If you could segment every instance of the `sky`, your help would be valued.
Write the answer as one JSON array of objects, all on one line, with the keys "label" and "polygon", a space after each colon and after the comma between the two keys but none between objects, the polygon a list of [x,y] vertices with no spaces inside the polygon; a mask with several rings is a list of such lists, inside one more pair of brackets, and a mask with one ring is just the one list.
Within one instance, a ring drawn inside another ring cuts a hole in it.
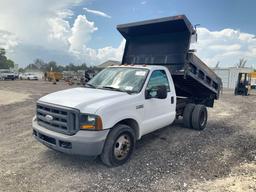
[{"label": "sky", "polygon": [[55,0],[0,0],[0,47],[6,49],[8,57],[15,61],[20,67],[24,67],[38,58],[42,59],[47,62],[53,60],[60,64],[64,64],[74,63],[78,64],[85,63],[89,65],[97,65],[109,59],[116,60],[121,60],[124,47],[125,41],[116,29],[116,25],[131,22],[183,14],[187,16],[193,25],[200,24],[197,30],[198,34],[198,41],[190,46],[198,51],[196,53],[209,67],[214,67],[218,61],[220,67],[235,66],[241,57],[247,59],[247,67],[256,67],[256,38],[254,38],[256,31],[256,13],[255,9],[256,5],[256,0],[146,0]]}]

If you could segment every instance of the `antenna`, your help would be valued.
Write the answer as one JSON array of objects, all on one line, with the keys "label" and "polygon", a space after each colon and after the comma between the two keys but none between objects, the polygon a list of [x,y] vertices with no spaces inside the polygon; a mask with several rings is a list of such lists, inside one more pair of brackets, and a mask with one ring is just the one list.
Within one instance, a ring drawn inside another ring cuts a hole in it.
[{"label": "antenna", "polygon": [[220,61],[219,60],[216,64],[215,68],[219,68]]},{"label": "antenna", "polygon": [[197,27],[201,25],[199,24],[195,24],[194,27],[196,31],[197,29]]},{"label": "antenna", "polygon": [[191,34],[195,36],[195,42],[197,42],[198,38],[197,31],[197,27],[201,25],[199,24],[195,24],[194,27],[195,31]]}]

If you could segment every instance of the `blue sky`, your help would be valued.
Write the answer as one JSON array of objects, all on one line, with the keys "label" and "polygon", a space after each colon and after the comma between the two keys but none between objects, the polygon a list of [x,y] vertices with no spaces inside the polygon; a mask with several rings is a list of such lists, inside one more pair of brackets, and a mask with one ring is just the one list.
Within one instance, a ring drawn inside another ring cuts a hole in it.
[{"label": "blue sky", "polygon": [[[184,14],[188,17],[193,24],[200,24],[210,30],[221,30],[227,28],[236,29],[245,32],[256,34],[256,10],[255,12],[256,4],[255,0],[211,0],[148,0],[144,1],[132,0],[127,1],[123,0],[95,0],[87,3],[83,3],[74,9],[77,13],[81,14],[81,7],[87,7],[91,9],[98,9],[112,16],[112,19],[104,19],[91,14],[87,14],[88,18],[96,22],[100,29],[94,35],[99,38],[94,39],[97,43],[93,42],[90,46],[99,46],[111,44],[117,45],[121,38],[115,28],[117,24],[142,20],[175,15]],[[106,35],[111,36],[111,38],[106,37]]]},{"label": "blue sky", "polygon": [[198,31],[199,41],[191,47],[198,49],[197,54],[210,66],[214,66],[219,60],[222,67],[234,66],[240,58],[244,58],[248,60],[247,67],[256,66],[256,39],[252,39],[256,32],[256,27],[255,23],[256,14],[255,10],[256,4],[256,0],[217,0],[213,1],[207,0],[141,0],[137,1],[133,0],[39,0],[25,0],[21,1],[9,0],[1,0],[0,15],[0,47],[6,48],[9,57],[21,66],[25,66],[30,63],[36,58],[40,58],[46,61],[55,60],[59,63],[66,64],[73,62],[79,64],[85,62],[90,65],[96,65],[108,59],[113,59],[120,60],[125,42],[116,29],[116,25],[130,22],[182,14],[185,14],[193,24],[200,24]]}]

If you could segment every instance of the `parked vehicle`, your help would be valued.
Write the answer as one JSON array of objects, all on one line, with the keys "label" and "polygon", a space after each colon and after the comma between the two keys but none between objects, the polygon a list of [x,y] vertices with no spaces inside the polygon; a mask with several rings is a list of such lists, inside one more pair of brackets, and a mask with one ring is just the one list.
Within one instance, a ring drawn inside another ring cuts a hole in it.
[{"label": "parked vehicle", "polygon": [[17,79],[19,79],[19,73],[15,72],[14,73],[14,77],[15,81]]},{"label": "parked vehicle", "polygon": [[9,80],[7,79],[11,80],[15,80],[15,74],[9,70],[7,69],[0,69],[0,80]]},{"label": "parked vehicle", "polygon": [[38,80],[38,76],[32,73],[23,73],[25,74],[20,74],[19,76],[20,80]]},{"label": "parked vehicle", "polygon": [[197,130],[202,130],[206,127],[208,115],[206,107],[213,107],[215,99],[218,99],[221,87],[221,79],[198,58],[189,51],[190,39],[196,32],[185,16],[177,16],[142,22],[120,25],[117,28],[126,39],[126,44],[122,62],[122,65],[108,67],[99,73],[87,83],[85,87],[75,88],[49,94],[39,99],[37,103],[36,115],[32,121],[34,137],[40,142],[52,149],[66,153],[91,156],[100,156],[103,163],[109,166],[118,166],[130,159],[136,143],[142,136],[169,125],[179,116],[183,117],[184,126]]}]

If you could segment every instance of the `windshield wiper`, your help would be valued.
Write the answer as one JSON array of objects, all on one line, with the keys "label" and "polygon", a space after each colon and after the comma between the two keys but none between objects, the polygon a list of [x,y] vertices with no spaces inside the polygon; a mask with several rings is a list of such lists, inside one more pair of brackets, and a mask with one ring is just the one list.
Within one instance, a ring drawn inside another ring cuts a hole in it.
[{"label": "windshield wiper", "polygon": [[89,83],[88,83],[84,86],[87,87],[91,88],[95,88],[97,87]]},{"label": "windshield wiper", "polygon": [[113,90],[116,91],[125,92],[129,94],[133,93],[130,91],[128,91],[117,88],[109,86],[104,86],[101,88]]},{"label": "windshield wiper", "polygon": [[106,89],[110,89],[115,91],[119,91],[123,92],[123,90],[113,87],[109,86],[103,86],[102,88]]}]

